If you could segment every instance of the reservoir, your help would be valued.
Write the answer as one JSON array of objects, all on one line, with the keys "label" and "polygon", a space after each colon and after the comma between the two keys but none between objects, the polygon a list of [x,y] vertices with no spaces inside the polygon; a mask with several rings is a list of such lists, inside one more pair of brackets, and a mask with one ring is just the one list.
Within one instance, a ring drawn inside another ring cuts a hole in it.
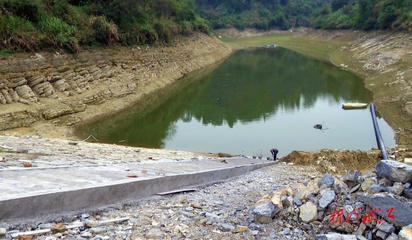
[{"label": "reservoir", "polygon": [[[220,152],[259,156],[270,156],[269,150],[274,147],[278,148],[281,157],[295,150],[342,149],[357,149],[366,150],[377,147],[369,109],[355,110],[342,110],[341,105],[345,102],[363,102],[368,103],[372,101],[372,93],[365,88],[362,79],[351,73],[340,69],[328,63],[317,60],[280,47],[273,49],[262,48],[242,50],[236,52],[220,64],[184,77],[178,81],[176,85],[162,91],[155,97],[144,100],[151,103],[143,107],[139,104],[124,111],[81,127],[76,131],[82,138],[92,135],[101,142],[153,148],[162,148],[200,152]],[[393,131],[383,118],[377,118],[387,148],[393,147],[395,143]],[[322,124],[323,130],[313,128],[314,124]]]}]

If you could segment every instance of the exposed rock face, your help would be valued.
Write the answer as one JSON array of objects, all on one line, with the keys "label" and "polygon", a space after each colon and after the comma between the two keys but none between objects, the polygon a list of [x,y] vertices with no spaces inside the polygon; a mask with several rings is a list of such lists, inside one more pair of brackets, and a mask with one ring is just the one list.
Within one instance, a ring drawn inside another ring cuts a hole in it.
[{"label": "exposed rock face", "polygon": [[[67,54],[37,53],[33,56],[14,56],[6,57],[0,60],[0,104],[7,104],[7,108],[0,108],[0,115],[7,114],[6,118],[1,120],[0,130],[25,126],[29,126],[34,122],[40,120],[49,120],[85,111],[80,120],[85,120],[93,118],[100,114],[105,114],[119,110],[136,102],[144,96],[173,83],[185,74],[221,60],[231,53],[231,49],[218,40],[201,33],[192,36],[177,40],[173,46],[140,48],[136,46],[123,48],[83,51],[77,57]],[[18,117],[25,111],[34,112],[36,116],[23,121],[12,116]],[[122,105],[109,104],[119,98],[126,98]],[[99,105],[103,103],[110,103],[98,108],[89,109],[88,105]]]},{"label": "exposed rock face", "polygon": [[15,90],[19,97],[20,97],[29,101],[34,102],[38,102],[38,100],[31,88],[27,85],[23,85],[15,88]]},{"label": "exposed rock face", "polygon": [[10,128],[27,127],[29,126],[40,119],[41,119],[41,117],[39,113],[32,111],[18,111],[16,112],[15,112],[0,114],[0,130],[2,130]]},{"label": "exposed rock face", "polygon": [[44,119],[48,120],[52,119],[69,114],[80,112],[84,111],[86,109],[86,105],[82,103],[79,103],[75,104],[61,104],[57,107],[59,108],[48,109],[43,112],[43,115]]},{"label": "exposed rock face", "polygon": [[408,182],[412,182],[412,166],[411,166],[407,164],[392,160],[381,160],[376,167],[376,171],[378,175],[378,176],[386,178],[392,181],[407,183]]}]

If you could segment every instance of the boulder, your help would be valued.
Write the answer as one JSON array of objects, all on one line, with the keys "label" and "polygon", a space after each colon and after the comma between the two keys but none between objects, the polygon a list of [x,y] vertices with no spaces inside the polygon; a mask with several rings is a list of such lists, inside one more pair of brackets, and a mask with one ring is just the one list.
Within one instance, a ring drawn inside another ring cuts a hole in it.
[{"label": "boulder", "polygon": [[32,90],[39,95],[43,97],[48,97],[54,94],[55,92],[55,91],[52,85],[48,82],[45,82],[38,84],[32,87]]},{"label": "boulder", "polygon": [[7,86],[10,88],[13,88],[27,84],[27,80],[23,77],[17,77],[19,78],[9,79]]},{"label": "boulder", "polygon": [[375,236],[379,238],[377,239],[386,239],[389,234],[383,231],[379,230],[378,230],[375,235],[377,235]]},{"label": "boulder", "polygon": [[38,100],[31,88],[27,85],[23,85],[23,86],[16,87],[15,91],[16,91],[19,96],[20,97],[28,100],[32,102],[38,102]]},{"label": "boulder", "polygon": [[69,84],[67,84],[65,79],[61,79],[57,80],[57,81],[53,83],[54,88],[58,90],[59,91],[63,92],[69,90],[70,90],[70,88]]},{"label": "boulder", "polygon": [[343,180],[346,183],[349,188],[351,188],[360,183],[360,172],[357,170],[349,170],[345,176]]},{"label": "boulder", "polygon": [[45,80],[46,82],[46,78],[43,76],[34,76],[36,77],[32,77],[28,79],[28,84],[31,88],[32,87],[36,85],[44,82]]},{"label": "boulder", "polygon": [[391,193],[398,195],[401,195],[404,190],[404,188],[403,184],[399,182],[396,182],[392,185],[394,186],[388,187],[388,191]]},{"label": "boulder", "polygon": [[[381,209],[381,211],[376,210],[376,214],[384,218],[387,222],[391,223],[397,227],[402,227],[407,225],[412,224],[412,203],[404,202],[399,200],[388,194],[384,193],[378,193],[376,194],[359,196],[359,200],[363,202],[367,205],[370,205],[372,208]],[[391,213],[393,216],[392,218],[388,218],[388,214],[387,210],[389,211],[393,209]]]},{"label": "boulder", "polygon": [[319,200],[319,207],[323,209],[327,207],[332,201],[333,203],[334,197],[335,199],[335,194],[334,190],[330,189],[324,189],[320,191],[320,194],[321,198]]},{"label": "boulder", "polygon": [[322,178],[319,180],[318,184],[319,188],[326,187],[332,187],[334,183],[334,179],[333,176],[328,173],[324,174]]},{"label": "boulder", "polygon": [[371,185],[376,184],[377,181],[376,178],[370,178],[366,179],[362,182],[361,187],[362,191],[367,191]]},{"label": "boulder", "polygon": [[392,233],[385,239],[388,240],[399,240],[398,236],[396,234]]},{"label": "boulder", "polygon": [[272,222],[273,217],[278,213],[279,213],[280,209],[279,207],[274,205],[271,201],[267,202],[263,202],[256,205],[251,211],[254,217],[254,219],[256,222],[263,223],[268,223]]},{"label": "boulder", "polygon": [[412,240],[412,224],[411,224],[407,226],[404,226],[399,233],[399,240]]},{"label": "boulder", "polygon": [[299,215],[301,220],[308,223],[316,219],[317,217],[317,209],[315,204],[314,204],[310,201],[308,201],[299,208],[300,210],[300,215]]},{"label": "boulder", "polygon": [[314,181],[310,181],[305,185],[301,183],[299,183],[296,193],[296,197],[297,196],[302,200],[308,199],[308,196],[312,194],[317,194],[319,190],[318,184]]},{"label": "boulder", "polygon": [[388,192],[389,188],[384,185],[380,184],[379,185],[377,184],[373,184],[369,187],[368,191],[369,193],[373,193]]},{"label": "boulder", "polygon": [[378,175],[378,176],[386,178],[392,181],[405,183],[410,182],[412,182],[412,166],[409,165],[404,163],[392,160],[381,160],[376,167],[376,171]]},{"label": "boulder", "polygon": [[377,229],[378,229],[386,233],[391,233],[395,231],[395,227],[391,224],[387,223],[389,222],[383,221],[381,223],[377,225]]}]

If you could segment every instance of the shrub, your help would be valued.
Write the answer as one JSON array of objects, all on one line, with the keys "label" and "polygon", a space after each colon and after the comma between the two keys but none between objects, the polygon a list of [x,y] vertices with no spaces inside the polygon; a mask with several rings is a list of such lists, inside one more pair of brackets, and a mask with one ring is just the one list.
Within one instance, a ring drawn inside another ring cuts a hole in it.
[{"label": "shrub", "polygon": [[58,18],[45,13],[40,19],[38,25],[39,30],[42,34],[40,39],[44,45],[49,46],[53,46],[62,48],[66,48],[73,52],[77,52],[79,47],[78,48],[78,43],[74,36],[75,34],[75,27],[69,25]]},{"label": "shrub", "polygon": [[0,16],[0,44],[1,48],[10,48],[15,50],[19,48],[32,51],[35,47],[37,43],[37,33],[33,24],[29,21],[19,17]]},{"label": "shrub", "polygon": [[181,23],[180,21],[180,26],[182,34],[186,35],[190,35],[193,31],[193,27],[191,23],[187,21],[182,21]]},{"label": "shrub", "polygon": [[158,40],[158,36],[155,30],[152,26],[148,25],[144,25],[140,27],[139,34],[139,42],[142,44],[149,44],[154,42]]},{"label": "shrub", "polygon": [[97,16],[99,17],[95,17],[91,18],[92,24],[92,26],[95,32],[95,39],[100,42],[106,44],[111,44],[119,41],[120,40],[118,32],[117,25],[112,22],[107,21],[107,19],[103,16]]},{"label": "shrub", "polygon": [[3,3],[0,3],[8,12],[13,14],[13,15],[18,17],[23,18],[32,22],[38,22],[40,18],[43,13],[43,8],[41,2],[38,0],[11,0],[7,1],[3,1]]},{"label": "shrub", "polygon": [[395,7],[392,5],[385,5],[379,15],[378,20],[379,27],[383,29],[385,28],[389,28],[394,21],[395,21],[397,16]]},{"label": "shrub", "polygon": [[195,20],[193,22],[193,28],[194,30],[206,33],[210,30],[209,29],[207,22],[204,19],[199,16],[196,15]]},{"label": "shrub", "polygon": [[173,35],[170,26],[171,26],[170,22],[164,19],[163,19],[156,21],[153,26],[159,38],[166,43],[170,43],[172,39]]}]

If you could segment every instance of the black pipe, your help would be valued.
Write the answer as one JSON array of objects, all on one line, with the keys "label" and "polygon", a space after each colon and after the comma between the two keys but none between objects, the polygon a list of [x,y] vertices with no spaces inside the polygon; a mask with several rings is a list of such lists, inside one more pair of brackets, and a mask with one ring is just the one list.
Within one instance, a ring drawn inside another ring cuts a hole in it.
[{"label": "black pipe", "polygon": [[373,103],[371,103],[370,106],[370,110],[373,124],[376,138],[377,143],[378,147],[381,151],[383,160],[387,160],[388,159],[388,155],[382,137],[378,124],[376,117],[375,111],[375,107]]}]

